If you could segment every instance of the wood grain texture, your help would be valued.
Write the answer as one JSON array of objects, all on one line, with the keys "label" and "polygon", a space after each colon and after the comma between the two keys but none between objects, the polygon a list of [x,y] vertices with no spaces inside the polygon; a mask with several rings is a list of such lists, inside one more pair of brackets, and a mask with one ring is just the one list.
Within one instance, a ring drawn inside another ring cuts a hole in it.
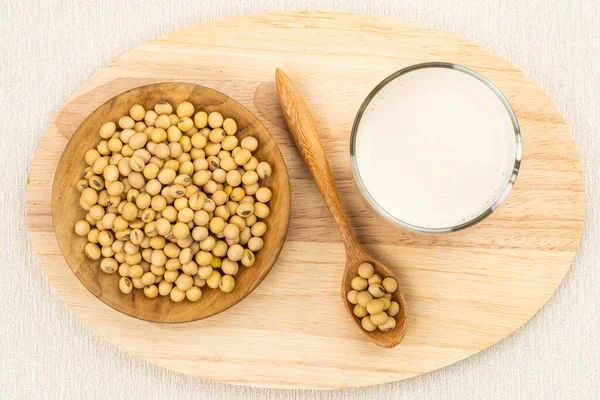
[{"label": "wood grain texture", "polygon": [[[569,268],[579,244],[584,214],[583,182],[578,154],[565,122],[550,101],[534,83],[511,64],[487,50],[455,35],[397,20],[359,15],[322,13],[287,13],[253,15],[216,21],[167,34],[120,57],[82,84],[60,111],[40,143],[31,168],[28,190],[28,220],[32,242],[41,264],[58,293],[80,318],[121,348],[148,361],[187,374],[234,383],[257,386],[330,388],[372,385],[414,376],[456,362],[497,342],[526,322],[551,296]],[[168,80],[198,83],[230,95],[253,112],[266,125],[283,153],[291,180],[292,210],[289,234],[277,263],[261,285],[236,307],[209,319],[183,324],[155,324],[128,317],[103,304],[80,284],[60,253],[51,222],[51,189],[54,172],[69,136],[92,111],[114,95],[137,86]],[[451,235],[429,236],[397,229],[371,213],[352,182],[348,141],[354,116],[366,95],[384,76],[412,64],[427,61],[447,61],[464,65],[486,76],[506,95],[518,117],[523,136],[523,160],[517,183],[506,202],[491,216],[474,227]],[[346,255],[330,216],[285,126],[275,91],[273,72],[278,66],[294,77],[309,106],[319,129],[343,206],[363,248],[394,271],[403,290],[409,312],[408,327],[403,343],[393,349],[378,349],[349,323],[337,290]],[[197,337],[212,338],[208,346]]]},{"label": "wood grain texture", "polygon": [[[228,309],[243,299],[262,282],[274,264],[284,243],[290,219],[290,188],[289,179],[282,155],[273,139],[262,123],[250,112],[236,101],[217,91],[190,83],[168,82],[139,86],[120,94],[107,101],[91,113],[75,131],[67,130],[61,131],[69,140],[56,169],[52,192],[52,215],[57,241],[69,266],[85,287],[103,302],[117,310],[134,317],[153,322],[187,322],[206,318]],[[273,212],[264,221],[270,226],[264,236],[264,248],[256,254],[255,264],[250,268],[241,268],[236,277],[236,288],[230,294],[217,290],[203,290],[202,299],[196,303],[185,300],[179,303],[172,302],[169,297],[148,298],[135,290],[129,295],[123,294],[118,288],[119,274],[106,274],[100,270],[100,260],[94,261],[85,256],[83,249],[87,242],[87,238],[76,235],[73,230],[76,221],[84,219],[86,212],[79,206],[79,194],[75,186],[86,166],[83,156],[87,150],[96,146],[101,139],[97,132],[105,121],[117,121],[122,115],[127,115],[132,104],[141,104],[146,109],[150,109],[161,100],[175,105],[188,100],[199,110],[210,112],[217,111],[227,118],[233,118],[238,124],[237,136],[240,140],[249,135],[259,140],[259,148],[253,153],[259,160],[268,162],[273,167],[273,175],[263,182],[274,194],[269,204]]]},{"label": "wood grain texture", "polygon": [[375,273],[384,278],[390,277],[395,278],[386,266],[369,256],[358,243],[343,209],[322,142],[314,120],[305,100],[292,80],[281,70],[277,68],[275,77],[277,92],[283,113],[293,140],[314,180],[316,185],[328,208],[340,233],[346,254],[346,264],[341,281],[341,296],[347,312],[360,331],[376,344],[385,348],[391,348],[398,345],[404,337],[406,328],[407,314],[404,297],[400,286],[392,298],[400,304],[400,310],[396,316],[396,328],[391,332],[382,332],[378,330],[370,332],[363,329],[361,319],[354,315],[353,306],[347,299],[348,292],[352,290],[351,283],[352,279],[358,275],[358,267],[365,262],[370,262],[375,268]]}]

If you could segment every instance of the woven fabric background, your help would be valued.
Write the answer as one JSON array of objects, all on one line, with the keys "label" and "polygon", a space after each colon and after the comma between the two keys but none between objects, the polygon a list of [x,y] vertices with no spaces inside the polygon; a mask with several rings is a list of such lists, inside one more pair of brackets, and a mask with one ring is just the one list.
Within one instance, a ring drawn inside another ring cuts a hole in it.
[{"label": "woven fabric background", "polygon": [[[0,0],[0,399],[265,399],[309,398],[326,399],[591,399],[600,396],[600,222],[600,2],[596,0],[380,0],[360,1],[312,0],[298,1],[270,0],[151,0],[63,1],[59,0]],[[145,42],[170,31],[206,21],[235,15],[284,10],[328,10],[391,16],[454,32],[495,51],[531,76],[549,95],[570,125],[583,159],[587,193],[585,232],[577,258],[556,294],[526,325],[495,346],[454,365],[409,380],[361,389],[328,392],[268,390],[232,386],[176,374],[127,355],[85,326],[56,295],[36,259],[28,237],[25,216],[26,184],[30,163],[39,140],[57,110],[80,83],[112,59]]]}]

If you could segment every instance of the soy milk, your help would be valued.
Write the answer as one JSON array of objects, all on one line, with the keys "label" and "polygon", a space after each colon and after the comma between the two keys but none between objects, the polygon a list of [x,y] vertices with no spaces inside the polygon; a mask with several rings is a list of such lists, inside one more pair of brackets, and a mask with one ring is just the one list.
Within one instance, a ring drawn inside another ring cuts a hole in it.
[{"label": "soy milk", "polygon": [[406,223],[423,228],[449,228],[471,221],[485,212],[500,198],[510,180],[516,157],[515,129],[509,113],[497,94],[483,82],[462,71],[446,68],[425,68],[412,71],[398,77],[383,87],[369,103],[357,127],[355,155],[357,169],[364,186],[375,202],[389,214]]}]

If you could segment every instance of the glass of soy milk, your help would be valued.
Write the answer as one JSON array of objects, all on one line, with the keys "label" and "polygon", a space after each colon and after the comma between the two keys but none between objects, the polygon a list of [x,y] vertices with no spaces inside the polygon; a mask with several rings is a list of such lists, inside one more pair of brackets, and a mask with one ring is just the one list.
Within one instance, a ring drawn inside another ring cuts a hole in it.
[{"label": "glass of soy milk", "polygon": [[521,158],[521,136],[516,116],[503,94],[485,77],[465,67],[448,63],[425,63],[408,67],[393,74],[380,83],[366,98],[355,119],[351,137],[351,152],[352,168],[358,187],[370,205],[383,217],[399,226],[422,233],[445,233],[467,228],[482,220],[498,208],[508,195],[517,177]]}]

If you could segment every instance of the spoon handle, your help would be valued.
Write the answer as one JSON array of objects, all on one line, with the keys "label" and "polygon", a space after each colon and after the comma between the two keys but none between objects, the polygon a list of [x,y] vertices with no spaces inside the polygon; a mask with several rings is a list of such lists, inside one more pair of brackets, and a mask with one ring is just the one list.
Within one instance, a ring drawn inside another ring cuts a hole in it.
[{"label": "spoon handle", "polygon": [[308,107],[301,93],[289,77],[277,67],[276,72],[276,85],[281,107],[292,137],[312,176],[335,221],[347,251],[354,250],[359,247],[352,231],[348,220],[343,210],[327,158],[315,123]]}]

